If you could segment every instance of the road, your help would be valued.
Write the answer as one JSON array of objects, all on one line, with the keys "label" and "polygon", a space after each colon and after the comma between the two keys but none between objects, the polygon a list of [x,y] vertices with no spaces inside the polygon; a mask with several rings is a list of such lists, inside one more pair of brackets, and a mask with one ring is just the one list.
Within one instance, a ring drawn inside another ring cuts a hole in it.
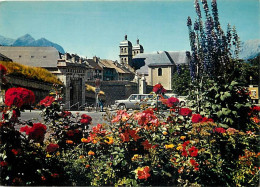
[{"label": "road", "polygon": [[[109,123],[103,118],[106,116],[106,112],[100,112],[92,111],[94,112],[80,111],[71,111],[71,113],[75,116],[77,112],[78,112],[81,117],[82,114],[86,114],[92,117],[92,124],[90,125],[90,129],[92,126],[96,126],[99,122],[100,124],[105,123]],[[26,110],[23,112],[21,112],[21,117],[18,118],[23,121],[28,120],[32,120],[32,122],[44,122],[40,114],[42,112],[39,110]]]}]

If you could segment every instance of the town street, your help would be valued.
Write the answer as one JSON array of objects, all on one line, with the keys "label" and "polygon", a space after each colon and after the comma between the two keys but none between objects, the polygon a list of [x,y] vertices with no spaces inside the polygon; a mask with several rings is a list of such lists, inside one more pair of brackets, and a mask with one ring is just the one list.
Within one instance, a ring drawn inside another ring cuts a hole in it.
[{"label": "town street", "polygon": [[[71,113],[75,116],[78,112],[80,117],[82,114],[86,114],[92,117],[92,125],[91,123],[90,128],[97,125],[98,123],[102,124],[103,123],[108,123],[108,122],[104,120],[104,116],[106,116],[106,112],[98,112],[94,111],[90,112],[84,111],[71,111]],[[40,114],[42,112],[39,110],[26,110],[23,112],[21,112],[21,117],[19,119],[23,121],[28,120],[32,120],[32,122],[42,122],[43,124],[43,120]]]}]

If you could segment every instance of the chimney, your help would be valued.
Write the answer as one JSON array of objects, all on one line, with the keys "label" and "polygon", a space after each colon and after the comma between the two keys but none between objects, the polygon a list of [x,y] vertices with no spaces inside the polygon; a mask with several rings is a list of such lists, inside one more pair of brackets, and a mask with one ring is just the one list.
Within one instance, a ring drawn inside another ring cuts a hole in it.
[{"label": "chimney", "polygon": [[125,40],[127,40],[127,35],[125,35]]},{"label": "chimney", "polygon": [[98,63],[98,59],[95,55],[93,58],[93,60],[97,63]]}]

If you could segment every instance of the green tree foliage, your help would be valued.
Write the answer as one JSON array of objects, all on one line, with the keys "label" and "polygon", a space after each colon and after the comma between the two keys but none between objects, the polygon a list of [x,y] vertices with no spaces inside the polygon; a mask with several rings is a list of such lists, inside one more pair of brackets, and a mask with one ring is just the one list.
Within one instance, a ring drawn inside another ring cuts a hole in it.
[{"label": "green tree foliage", "polygon": [[180,72],[176,71],[173,76],[172,83],[172,87],[173,93],[176,93],[178,95],[185,96],[189,94],[189,91],[191,80],[188,67],[186,66],[180,66],[181,70]]}]

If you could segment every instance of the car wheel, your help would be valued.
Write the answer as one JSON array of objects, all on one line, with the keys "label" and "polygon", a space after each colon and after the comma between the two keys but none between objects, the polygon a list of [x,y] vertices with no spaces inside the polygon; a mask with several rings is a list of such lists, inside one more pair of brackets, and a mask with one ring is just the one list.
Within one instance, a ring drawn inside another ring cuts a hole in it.
[{"label": "car wheel", "polygon": [[126,105],[125,104],[121,104],[117,107],[121,110],[125,110],[126,109]]}]

